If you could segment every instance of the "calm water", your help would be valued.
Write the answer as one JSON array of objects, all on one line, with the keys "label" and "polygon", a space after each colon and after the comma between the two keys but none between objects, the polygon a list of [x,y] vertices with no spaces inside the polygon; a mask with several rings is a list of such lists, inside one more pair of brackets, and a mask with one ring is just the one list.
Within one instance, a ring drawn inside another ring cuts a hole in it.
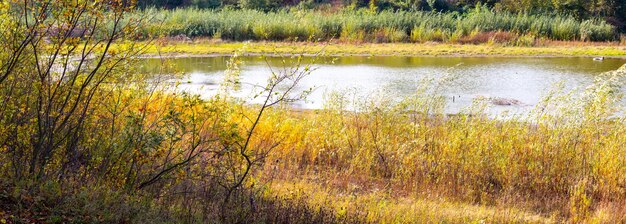
[{"label": "calm water", "polygon": [[[494,111],[526,111],[537,103],[548,89],[553,87],[555,83],[563,82],[568,89],[589,86],[597,74],[617,69],[626,63],[626,59],[606,59],[602,61],[594,61],[589,58],[513,58],[479,57],[474,58],[460,57],[355,57],[351,56],[332,59],[328,58],[319,59],[313,66],[317,69],[300,84],[299,91],[313,87],[317,88],[305,101],[299,102],[293,106],[310,109],[322,108],[327,94],[336,91],[347,94],[353,98],[364,99],[379,96],[383,93],[387,96],[402,97],[414,94],[418,84],[423,77],[435,77],[451,73],[459,77],[455,83],[442,90],[443,94],[449,98],[446,113],[455,113],[470,105],[474,98],[485,97],[513,99],[521,102],[521,105],[505,106],[493,106]],[[193,57],[168,59],[168,64],[177,71],[187,74],[180,81],[179,89],[199,94],[209,97],[215,93],[223,79],[228,57]],[[244,57],[241,76],[242,88],[236,95],[244,98],[253,94],[252,84],[264,85],[270,73],[268,65],[273,67],[274,71],[279,71],[285,65],[291,65],[293,61],[289,58],[276,58]],[[145,59],[144,69],[158,73],[161,59]]]}]

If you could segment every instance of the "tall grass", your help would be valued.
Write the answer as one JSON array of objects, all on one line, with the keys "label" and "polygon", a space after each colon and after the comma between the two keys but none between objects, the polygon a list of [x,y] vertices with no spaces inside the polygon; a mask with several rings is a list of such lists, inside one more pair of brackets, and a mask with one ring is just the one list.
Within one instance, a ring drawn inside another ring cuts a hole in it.
[{"label": "tall grass", "polygon": [[[278,172],[289,181],[299,183],[303,176],[313,176],[311,183],[328,186],[339,195],[353,195],[357,198],[377,192],[395,192],[400,195],[416,195],[420,197],[451,198],[472,204],[522,208],[560,221],[613,223],[624,222],[626,196],[625,183],[626,161],[623,156],[626,152],[626,118],[612,116],[621,111],[619,87],[626,74],[626,66],[619,72],[606,74],[581,93],[565,93],[558,89],[548,94],[531,115],[504,120],[491,119],[486,117],[484,104],[480,103],[469,109],[472,115],[449,117],[434,115],[442,108],[439,99],[431,90],[439,82],[427,82],[429,88],[419,92],[416,97],[400,103],[388,101],[386,97],[368,99],[356,104],[357,112],[344,110],[352,97],[336,93],[329,98],[331,103],[325,110],[311,113],[278,112],[269,117],[261,131],[284,133],[286,141],[269,158],[270,167],[281,167],[268,172]],[[394,204],[363,203],[350,205],[354,214],[369,214],[383,206],[388,206],[382,211],[394,211]],[[389,221],[411,217],[401,214],[379,216],[367,221],[412,222],[408,221]],[[279,120],[285,122],[283,126],[274,126]],[[383,200],[385,193],[379,193],[379,200]]]},{"label": "tall grass", "polygon": [[485,7],[478,7],[465,14],[416,11],[384,11],[376,13],[366,10],[346,10],[335,13],[312,11],[285,10],[267,13],[250,10],[222,10],[218,11],[193,9],[159,10],[149,9],[143,12],[155,15],[157,22],[145,28],[145,34],[172,36],[183,35],[191,37],[215,37],[227,40],[270,40],[277,41],[310,40],[328,40],[332,38],[365,42],[407,42],[444,41],[453,42],[462,38],[472,38],[473,34],[496,32],[508,32],[520,36],[532,36],[554,40],[611,41],[619,38],[615,28],[603,21],[595,19],[580,21],[573,17],[564,15],[556,16],[506,13],[508,12],[495,12]]}]

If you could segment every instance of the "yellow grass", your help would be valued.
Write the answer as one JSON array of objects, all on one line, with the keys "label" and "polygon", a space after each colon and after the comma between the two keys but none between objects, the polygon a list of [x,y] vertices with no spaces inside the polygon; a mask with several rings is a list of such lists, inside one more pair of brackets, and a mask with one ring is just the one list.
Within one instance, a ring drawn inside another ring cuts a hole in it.
[{"label": "yellow grass", "polygon": [[330,208],[339,216],[346,216],[350,215],[361,217],[365,222],[380,223],[508,223],[555,223],[554,218],[547,217],[534,213],[521,210],[513,207],[473,205],[467,203],[447,201],[443,198],[422,199],[411,197],[396,197],[385,191],[377,189],[364,192],[359,191],[351,192],[343,192],[335,188],[325,187],[310,180],[292,180],[295,182],[278,181],[271,184],[270,190],[265,194],[269,197],[276,196],[291,199],[304,199],[312,208]]},{"label": "yellow grass", "polygon": [[361,44],[349,43],[316,43],[294,42],[251,42],[247,43],[235,42],[225,42],[206,40],[200,40],[193,43],[171,42],[163,42],[150,48],[146,53],[150,55],[180,56],[199,55],[230,55],[247,44],[246,53],[251,54],[292,54],[296,53],[314,54],[322,51],[328,55],[340,56],[357,55],[373,55],[377,56],[384,55],[415,56],[530,56],[534,57],[565,56],[588,57],[596,56],[615,57],[626,57],[626,46],[607,44],[597,45],[580,42],[570,42],[566,43],[552,42],[547,46],[527,47],[516,47],[484,44],[478,45],[468,45],[433,43],[418,44],[412,43],[365,43]]}]

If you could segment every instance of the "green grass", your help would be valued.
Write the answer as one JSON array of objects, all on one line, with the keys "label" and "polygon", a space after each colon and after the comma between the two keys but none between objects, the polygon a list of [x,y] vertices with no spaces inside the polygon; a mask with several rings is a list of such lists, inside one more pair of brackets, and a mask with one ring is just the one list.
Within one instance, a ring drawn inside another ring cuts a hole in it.
[{"label": "green grass", "polygon": [[413,11],[384,11],[376,13],[366,10],[345,10],[333,13],[310,11],[285,10],[267,13],[251,10],[222,10],[218,11],[193,9],[159,10],[150,9],[140,12],[140,15],[149,14],[155,17],[154,22],[144,28],[144,35],[159,35],[170,36],[185,35],[189,37],[203,37],[220,38],[226,40],[254,40],[289,41],[342,39],[343,40],[365,42],[418,42],[437,41],[454,42],[464,39],[472,39],[476,35],[482,33],[507,32],[516,37],[526,35],[553,40],[571,41],[575,40],[588,41],[612,41],[618,39],[618,34],[612,26],[603,21],[596,19],[580,21],[572,17],[563,15],[559,16],[516,14],[504,12],[495,12],[485,7],[477,7],[466,14]]}]

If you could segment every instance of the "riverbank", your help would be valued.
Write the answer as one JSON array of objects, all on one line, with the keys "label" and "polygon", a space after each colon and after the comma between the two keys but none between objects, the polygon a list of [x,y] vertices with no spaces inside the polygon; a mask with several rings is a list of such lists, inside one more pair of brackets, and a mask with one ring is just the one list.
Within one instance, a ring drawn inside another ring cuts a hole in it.
[{"label": "riverbank", "polygon": [[226,42],[211,40],[198,40],[196,41],[160,41],[153,46],[149,47],[145,53],[144,57],[195,57],[228,56],[243,48],[246,55],[291,55],[298,54],[311,55],[321,53],[328,56],[421,56],[444,57],[573,57],[591,57],[626,58],[626,45],[615,43],[558,42],[551,42],[544,46],[528,47],[515,47],[492,44],[466,45],[458,44],[428,43],[419,44],[413,43],[357,43],[323,42],[314,43],[308,42]]}]

